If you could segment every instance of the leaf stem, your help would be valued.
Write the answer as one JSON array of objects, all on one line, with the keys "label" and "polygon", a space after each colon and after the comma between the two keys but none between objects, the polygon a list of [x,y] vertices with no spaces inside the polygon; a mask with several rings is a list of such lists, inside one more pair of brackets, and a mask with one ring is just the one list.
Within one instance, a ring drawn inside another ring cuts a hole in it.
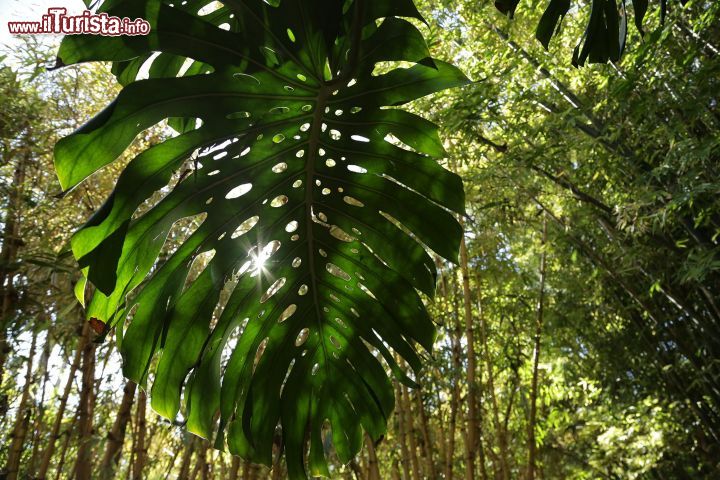
[{"label": "leaf stem", "polygon": [[308,265],[310,273],[310,287],[313,297],[319,330],[320,338],[324,356],[327,358],[328,353],[321,333],[322,329],[321,315],[318,296],[318,284],[315,267],[315,254],[313,228],[315,223],[313,219],[313,207],[315,172],[315,168],[322,129],[322,122],[325,108],[332,91],[331,86],[321,86],[318,92],[311,128],[309,133],[308,148],[306,164],[305,197],[306,216],[305,220],[308,250]]}]

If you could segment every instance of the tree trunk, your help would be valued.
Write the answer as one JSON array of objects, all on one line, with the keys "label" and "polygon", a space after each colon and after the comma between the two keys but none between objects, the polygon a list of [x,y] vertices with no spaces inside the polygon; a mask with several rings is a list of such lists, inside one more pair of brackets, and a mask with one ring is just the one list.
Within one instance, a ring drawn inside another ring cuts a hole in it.
[{"label": "tree trunk", "polygon": [[[177,479],[187,478],[190,471],[190,467],[193,453],[195,448],[196,436],[191,436],[184,450],[179,473]],[[232,478],[231,474],[231,480],[236,480],[236,478]],[[235,459],[236,457],[232,457]]]},{"label": "tree trunk", "polygon": [[5,470],[7,480],[16,480],[19,476],[19,472],[24,443],[26,438],[32,410],[29,404],[31,389],[33,382],[33,363],[37,340],[37,333],[34,332],[32,338],[30,349],[28,355],[25,379],[19,405],[17,411],[14,425],[11,436],[7,462]]},{"label": "tree trunk", "polygon": [[197,480],[199,477],[204,479],[209,472],[207,459],[208,451],[210,447],[210,443],[206,440],[196,436],[195,441],[196,460],[188,479]]},{"label": "tree trunk", "polygon": [[374,443],[370,437],[366,432],[365,437],[365,441],[368,453],[368,480],[381,480],[379,466],[376,449]]},{"label": "tree trunk", "polygon": [[138,397],[136,412],[136,436],[134,448],[134,460],[132,470],[132,480],[142,480],[142,474],[145,466],[147,453],[147,447],[145,439],[146,433],[146,406],[147,396],[145,391],[141,388]]},{"label": "tree trunk", "polygon": [[200,462],[200,474],[202,480],[209,480],[210,476],[210,465],[208,459],[209,450],[210,449],[206,448],[201,458],[199,458]]},{"label": "tree trunk", "polygon": [[392,480],[401,480],[399,468],[397,459],[394,459],[392,463],[391,472],[391,476]]},{"label": "tree trunk", "polygon": [[78,447],[75,471],[77,480],[91,480],[93,473],[93,421],[95,397],[95,343],[87,340],[82,350],[82,381],[79,405],[78,442]]},{"label": "tree trunk", "polygon": [[283,449],[279,445],[280,441],[279,437],[273,445],[273,450],[276,450],[272,467],[271,480],[280,480],[283,475],[282,461]]},{"label": "tree trunk", "polygon": [[468,388],[467,401],[468,405],[466,437],[465,448],[466,472],[465,476],[466,480],[475,480],[475,457],[478,444],[477,437],[478,430],[477,403],[476,360],[470,285],[467,248],[464,235],[460,244],[460,253],[463,293],[463,301],[466,339],[467,345],[467,382]]},{"label": "tree trunk", "polygon": [[79,367],[82,353],[86,343],[89,339],[90,326],[86,321],[83,326],[82,331],[74,357],[69,369],[68,378],[64,388],[63,393],[59,400],[58,408],[50,434],[48,438],[48,443],[44,451],[43,456],[37,477],[40,480],[45,480],[59,435],[70,392],[71,392],[75,375]]},{"label": "tree trunk", "polygon": [[530,408],[528,424],[528,480],[535,480],[536,472],[536,443],[535,432],[537,408],[537,392],[539,372],[539,364],[541,344],[541,338],[543,326],[544,303],[546,274],[546,252],[545,248],[547,237],[547,219],[543,216],[542,248],[539,271],[540,279],[535,328],[532,379],[530,394]]},{"label": "tree trunk", "polygon": [[410,455],[406,441],[407,431],[402,403],[402,397],[399,384],[396,380],[394,383],[396,403],[395,422],[398,434],[398,441],[400,445],[401,459],[400,463],[402,468],[404,480],[411,480],[410,463]]},{"label": "tree trunk", "polygon": [[413,480],[419,480],[422,478],[422,474],[417,453],[417,445],[413,415],[407,387],[405,385],[401,385],[402,410],[405,416],[405,428],[408,441]]},{"label": "tree trunk", "polygon": [[131,411],[135,396],[137,384],[128,379],[123,390],[123,395],[118,412],[111,430],[107,435],[107,440],[103,457],[99,469],[99,478],[105,480],[109,480],[113,478],[122,453],[122,448],[124,443],[127,425],[131,416]]},{"label": "tree trunk", "polygon": [[460,401],[460,382],[459,377],[462,366],[461,359],[461,337],[462,327],[460,323],[457,289],[456,281],[453,281],[453,329],[450,333],[452,348],[452,361],[453,385],[451,394],[450,415],[448,430],[448,444],[445,461],[445,479],[453,479],[453,473],[455,446],[455,434],[457,423],[458,412]]},{"label": "tree trunk", "polygon": [[495,390],[494,368],[487,338],[487,325],[483,314],[481,294],[476,299],[478,305],[480,338],[487,376],[487,391],[490,397],[490,406],[492,410],[492,419],[498,446],[500,453],[497,459],[496,477],[505,480],[509,480],[509,457],[506,432],[503,430],[500,419],[499,407]]},{"label": "tree trunk", "polygon": [[[435,438],[438,442],[439,447],[438,451],[439,463],[436,468],[441,472],[443,469],[446,456],[447,446],[447,438],[445,424],[445,419],[441,407],[443,403],[440,393],[441,388],[437,388],[435,393],[434,398],[438,407],[434,415],[436,422],[437,433],[436,433]],[[436,382],[441,378],[439,369],[435,369]]]},{"label": "tree trunk", "polygon": [[[76,412],[71,423],[68,427],[64,434],[66,437],[62,447],[56,473],[55,480],[60,480],[65,462],[67,452],[69,448],[70,443],[73,437],[74,431],[78,421],[79,417],[79,412]],[[68,478],[72,475],[68,475],[64,478]]]},{"label": "tree trunk", "polygon": [[203,462],[201,456],[201,452],[198,452],[196,462],[191,473],[189,477],[189,480],[197,480],[198,476],[200,472],[201,468]]},{"label": "tree trunk", "polygon": [[[233,456],[232,458],[230,472],[229,476],[229,480],[238,480],[239,469],[240,469],[241,464],[241,460],[238,456]],[[181,478],[183,477],[179,477],[177,478]]]},{"label": "tree trunk", "polygon": [[419,416],[421,432],[423,440],[423,455],[425,459],[425,474],[430,478],[437,478],[433,455],[433,445],[429,429],[428,421],[422,397],[422,393],[420,389],[414,391],[414,397],[417,411]]},{"label": "tree trunk", "polygon": [[[363,472],[361,466],[359,465],[355,459],[352,459],[349,464],[350,470],[354,473],[355,477],[356,480],[363,480]],[[348,471],[348,478],[352,478],[351,477]]]},{"label": "tree trunk", "polygon": [[27,463],[31,478],[36,478],[37,462],[41,444],[46,406],[46,399],[45,399],[47,383],[49,381],[48,366],[50,354],[53,347],[48,330],[45,339],[45,344],[35,377],[35,383],[41,383],[41,388],[40,397],[38,402],[38,411],[34,422],[31,457]]},{"label": "tree trunk", "polygon": [[[18,250],[22,244],[20,228],[20,219],[21,215],[27,164],[30,160],[30,153],[26,152],[18,161],[13,172],[13,180],[8,193],[8,202],[5,215],[2,242],[2,250],[0,250],[0,388],[3,384],[5,364],[11,349],[7,339],[7,330],[10,326],[17,306],[17,292],[14,285],[15,266]],[[6,412],[0,412],[3,416]]]}]

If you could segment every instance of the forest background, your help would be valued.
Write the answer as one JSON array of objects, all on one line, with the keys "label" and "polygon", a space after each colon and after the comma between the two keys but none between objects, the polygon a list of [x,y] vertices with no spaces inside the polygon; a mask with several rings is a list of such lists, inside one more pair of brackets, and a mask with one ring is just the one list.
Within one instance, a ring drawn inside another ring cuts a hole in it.
[{"label": "forest background", "polygon": [[[645,18],[645,39],[633,29],[622,61],[573,68],[568,47],[583,29],[582,15],[570,15],[548,53],[533,37],[540,12],[535,1],[520,2],[522,14],[510,21],[486,1],[417,2],[430,24],[423,28],[434,55],[457,63],[476,83],[415,102],[411,108],[438,123],[449,155],[445,167],[461,174],[466,188],[468,214],[459,266],[437,260],[441,273],[436,300],[427,304],[440,333],[417,390],[395,385],[397,404],[388,435],[376,446],[369,442],[349,466],[334,462],[331,473],[338,478],[595,479],[653,479],[716,478],[720,464],[720,217],[719,143],[720,41],[719,3],[692,0],[671,10],[662,27],[655,10]],[[52,163],[52,146],[110,101],[119,90],[107,66],[90,65],[46,73],[58,45],[37,37],[15,40],[4,56],[0,76],[0,142],[2,334],[0,404],[0,463],[7,478],[284,478],[284,460],[277,454],[274,468],[252,465],[210,448],[210,444],[151,412],[145,392],[123,379],[112,339],[97,345],[74,293],[79,271],[67,249],[68,238],[107,197],[120,166],[111,165],[62,199]],[[169,136],[168,128],[154,128],[135,140],[134,153]],[[193,225],[177,224],[168,242],[179,241]]]}]

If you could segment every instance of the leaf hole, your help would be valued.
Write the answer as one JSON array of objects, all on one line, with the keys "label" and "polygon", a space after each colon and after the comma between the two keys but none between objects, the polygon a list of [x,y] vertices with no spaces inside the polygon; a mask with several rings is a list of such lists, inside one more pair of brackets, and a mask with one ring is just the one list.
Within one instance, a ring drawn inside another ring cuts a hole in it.
[{"label": "leaf hole", "polygon": [[355,240],[355,238],[351,236],[339,227],[335,225],[331,225],[329,233],[335,238],[342,241],[347,242],[351,242]]},{"label": "leaf hole", "polygon": [[348,204],[349,205],[359,207],[364,207],[365,205],[360,201],[350,196],[344,196],[343,198],[344,202]]},{"label": "leaf hole", "polygon": [[226,199],[234,199],[244,195],[249,192],[252,188],[252,183],[246,183],[235,187],[228,192],[225,196]]},{"label": "leaf hole", "polygon": [[362,291],[375,300],[377,300],[377,299],[373,293],[365,286],[361,283],[358,282],[358,286]]},{"label": "leaf hole", "polygon": [[283,287],[286,282],[286,277],[281,277],[273,283],[263,295],[260,300],[260,303],[264,303],[279,291]]},{"label": "leaf hole", "polygon": [[350,275],[346,272],[336,265],[328,262],[326,265],[326,270],[332,275],[343,280],[348,281],[351,279]]},{"label": "leaf hole", "polygon": [[282,323],[283,322],[289,318],[295,313],[297,309],[297,305],[295,304],[291,304],[284,310],[278,319],[278,323]]},{"label": "leaf hole", "polygon": [[274,208],[278,208],[283,206],[287,204],[289,200],[289,198],[285,195],[280,195],[276,197],[270,202],[270,206]]},{"label": "leaf hole", "polygon": [[259,220],[259,216],[253,216],[242,222],[236,229],[231,236],[231,239],[234,239],[248,232],[257,224]]},{"label": "leaf hole", "polygon": [[367,173],[367,170],[365,168],[355,165],[351,165],[353,164],[347,166],[347,168],[348,170],[354,173],[358,173],[363,174]]},{"label": "leaf hole", "polygon": [[253,367],[253,373],[265,351],[269,338],[265,337],[262,341],[258,347],[254,360]]},{"label": "leaf hole", "polygon": [[227,119],[232,120],[239,119],[248,118],[252,115],[249,112],[245,111],[239,111],[241,112],[236,112],[228,114],[226,117]]},{"label": "leaf hole", "polygon": [[257,83],[257,85],[260,85],[260,81],[255,77],[251,75],[244,73],[237,72],[239,73],[234,73],[233,76],[234,77],[241,80],[246,80],[251,79]]},{"label": "leaf hole", "polygon": [[223,8],[222,2],[214,1],[210,2],[201,8],[197,12],[199,16],[205,16]]}]

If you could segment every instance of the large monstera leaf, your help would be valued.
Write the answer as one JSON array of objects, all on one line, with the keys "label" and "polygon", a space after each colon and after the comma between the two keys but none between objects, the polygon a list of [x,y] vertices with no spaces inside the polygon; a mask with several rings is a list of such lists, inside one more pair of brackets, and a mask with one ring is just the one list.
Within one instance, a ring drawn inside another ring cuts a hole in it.
[{"label": "large monstera leaf", "polygon": [[[434,124],[396,107],[423,96],[469,82],[457,68],[431,57],[421,34],[405,17],[421,19],[411,0],[228,0],[221,4],[209,1],[107,0],[101,10],[120,17],[146,17],[153,27],[149,37],[66,37],[59,52],[58,65],[99,60],[113,61],[113,71],[125,86],[115,101],[86,125],[56,145],[56,166],[63,189],[69,189],[120,156],[141,131],[167,118],[179,134],[138,154],[124,169],[109,200],[72,239],[72,249],[95,291],[87,313],[116,328],[126,376],[149,387],[154,410],[174,420],[181,410],[188,429],[250,460],[270,464],[278,437],[285,451],[290,478],[328,474],[325,438],[331,439],[339,459],[346,463],[360,450],[364,431],[374,440],[381,438],[394,405],[390,374],[412,386],[404,367],[421,368],[420,350],[430,350],[436,333],[418,292],[433,295],[436,271],[428,249],[450,260],[456,259],[462,231],[454,216],[464,211],[462,180],[436,163],[445,154]],[[192,216],[200,225],[171,252],[164,246],[174,224]],[[192,174],[177,175],[192,165]]]}]

